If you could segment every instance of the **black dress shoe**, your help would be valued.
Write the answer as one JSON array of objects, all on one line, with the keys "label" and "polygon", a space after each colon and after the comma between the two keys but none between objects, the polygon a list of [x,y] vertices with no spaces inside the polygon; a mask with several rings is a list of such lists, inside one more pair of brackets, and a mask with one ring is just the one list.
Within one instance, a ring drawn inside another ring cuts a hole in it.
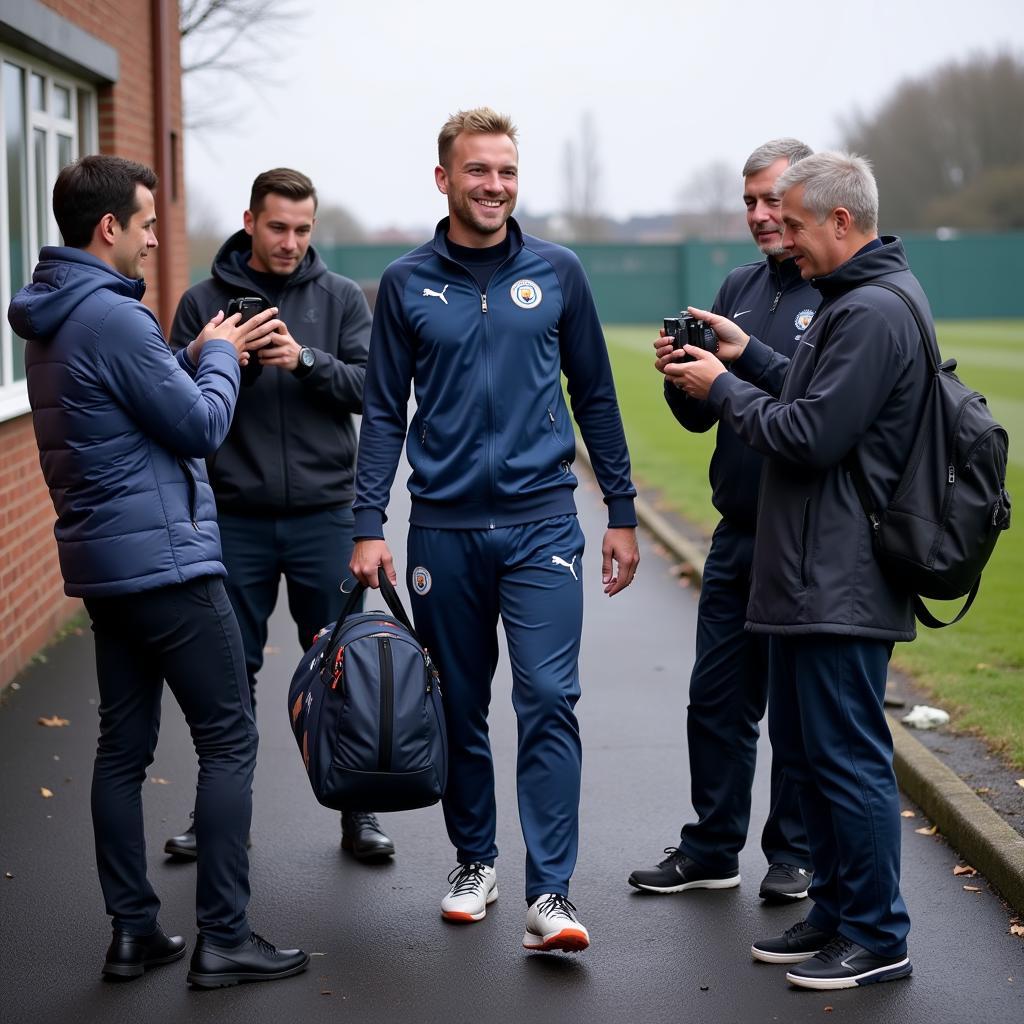
[{"label": "black dress shoe", "polygon": [[[166,841],[164,849],[167,854],[175,858],[196,860],[197,856],[197,847],[195,825],[193,820],[185,831],[181,834],[170,838]],[[190,819],[194,818],[194,814],[190,814]]]},{"label": "black dress shoe", "polygon": [[184,956],[187,947],[184,939],[180,936],[168,937],[158,926],[155,932],[148,936],[137,936],[114,928],[112,940],[108,949],[102,971],[105,976],[124,978],[134,978],[142,975],[147,968],[172,962]]},{"label": "black dress shoe", "polygon": [[[183,859],[196,860],[198,851],[195,826],[194,822],[181,834],[170,838],[166,841],[164,849],[167,854],[176,859]],[[246,840],[246,847],[251,848],[251,836],[247,835]],[[190,813],[190,818],[194,817]]]},{"label": "black dress shoe", "polygon": [[217,946],[199,935],[191,960],[187,980],[189,984],[201,988],[214,988],[231,986],[244,982],[276,980],[298,974],[307,968],[310,957],[300,949],[279,950],[256,933],[252,933],[248,939],[234,947]]},{"label": "black dress shoe", "polygon": [[381,860],[393,856],[395,852],[394,842],[382,830],[374,814],[367,812],[342,812],[341,817],[342,834],[341,848],[352,853],[355,858],[361,861]]}]

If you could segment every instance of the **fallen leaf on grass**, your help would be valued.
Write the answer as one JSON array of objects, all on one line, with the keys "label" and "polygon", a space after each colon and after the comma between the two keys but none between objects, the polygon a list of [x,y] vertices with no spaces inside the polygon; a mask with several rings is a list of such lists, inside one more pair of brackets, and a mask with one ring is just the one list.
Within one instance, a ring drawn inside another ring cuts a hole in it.
[{"label": "fallen leaf on grass", "polygon": [[976,886],[968,885],[964,885],[963,888],[965,891],[972,892],[983,892],[982,888]]},{"label": "fallen leaf on grass", "polygon": [[53,792],[49,789],[45,787],[40,787],[40,794],[43,798],[48,799],[52,798],[54,796]]},{"label": "fallen leaf on grass", "polygon": [[933,826],[915,829],[915,833],[929,836],[933,836],[938,832],[937,825],[931,825]]},{"label": "fallen leaf on grass", "polygon": [[974,790],[979,795],[988,795],[991,791],[990,787],[979,787]]},{"label": "fallen leaf on grass", "polygon": [[37,719],[37,724],[46,727],[52,728],[68,726],[70,724],[70,720],[55,715],[51,717],[42,716]]},{"label": "fallen leaf on grass", "polygon": [[166,778],[152,776],[148,779],[152,784],[167,785],[171,784]]},{"label": "fallen leaf on grass", "polygon": [[1010,926],[1010,934],[1017,936],[1024,937],[1024,925],[1015,924]]},{"label": "fallen leaf on grass", "polygon": [[956,865],[953,870],[953,875],[958,876],[967,875],[972,877],[976,875],[977,871],[972,866],[966,865]]},{"label": "fallen leaf on grass", "polygon": [[1016,779],[1016,784],[1021,787],[1024,788],[1024,779]]},{"label": "fallen leaf on grass", "polygon": [[976,663],[976,670],[982,671],[987,670],[991,667],[989,663]]},{"label": "fallen leaf on grass", "polygon": [[916,817],[916,813],[911,810],[905,810],[901,812],[901,816],[905,818],[912,818]]}]

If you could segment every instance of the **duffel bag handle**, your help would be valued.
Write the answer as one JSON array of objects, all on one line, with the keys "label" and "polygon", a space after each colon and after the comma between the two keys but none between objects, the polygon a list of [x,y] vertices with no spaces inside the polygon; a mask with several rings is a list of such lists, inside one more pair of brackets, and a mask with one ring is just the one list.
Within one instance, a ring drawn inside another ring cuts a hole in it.
[{"label": "duffel bag handle", "polygon": [[[381,565],[378,569],[378,583],[381,594],[390,611],[419,643],[418,637],[396,590],[390,581],[383,567]],[[348,595],[347,599],[338,617],[325,650],[332,650],[337,637],[345,621],[355,610],[361,597],[368,588],[366,584],[359,581]]]}]

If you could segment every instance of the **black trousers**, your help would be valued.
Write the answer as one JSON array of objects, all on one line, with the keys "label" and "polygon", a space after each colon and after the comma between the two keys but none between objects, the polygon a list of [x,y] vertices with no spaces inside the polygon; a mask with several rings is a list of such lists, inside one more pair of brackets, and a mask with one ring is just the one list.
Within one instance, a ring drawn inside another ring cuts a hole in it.
[{"label": "black trousers", "polygon": [[[692,803],[699,820],[682,827],[680,850],[710,870],[733,874],[738,868],[738,859],[748,832],[760,721],[765,714],[769,684],[769,638],[744,631],[749,597],[754,535],[722,519],[715,531],[704,572],[699,601],[695,662],[691,676],[687,724]],[[782,862],[810,869],[810,852],[795,787],[773,752],[771,771],[771,806],[760,840],[767,863]]]},{"label": "black trousers", "polygon": [[167,682],[188,723],[199,759],[195,823],[198,843],[196,913],[199,931],[218,945],[235,945],[250,935],[246,914],[249,897],[247,837],[250,824],[257,739],[238,627],[220,577],[205,577],[182,584],[121,596],[85,599],[95,638],[100,701],[100,733],[92,786],[92,807],[98,871],[107,911],[115,927],[142,936],[156,929],[160,903],[147,877],[141,789],[157,743],[163,680]]}]

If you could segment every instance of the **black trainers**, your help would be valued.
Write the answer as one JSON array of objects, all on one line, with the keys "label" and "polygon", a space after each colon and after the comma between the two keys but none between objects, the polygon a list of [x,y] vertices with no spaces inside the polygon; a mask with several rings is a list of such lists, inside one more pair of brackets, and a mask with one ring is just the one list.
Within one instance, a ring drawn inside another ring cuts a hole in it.
[{"label": "black trainers", "polygon": [[853,941],[838,934],[812,958],[787,972],[786,979],[794,986],[819,990],[841,989],[894,980],[908,976],[912,973],[912,965],[907,955],[896,957],[879,957]]},{"label": "black trainers", "polygon": [[808,894],[808,889],[813,877],[811,872],[791,864],[781,863],[771,863],[762,881],[759,892],[759,897],[767,902],[782,903],[805,898]]},{"label": "black trainers", "polygon": [[341,841],[341,849],[350,852],[359,861],[377,861],[392,857],[395,853],[394,843],[383,831],[375,815],[368,812],[342,812],[341,817],[342,836]]},{"label": "black trainers", "polygon": [[762,962],[775,964],[798,963],[808,959],[815,955],[835,937],[834,933],[824,932],[815,928],[803,919],[780,935],[755,941],[751,948],[753,958]]},{"label": "black trainers", "polygon": [[664,894],[676,893],[691,889],[723,889],[739,886],[741,878],[738,873],[728,875],[716,874],[708,871],[677,848],[669,847],[663,851],[668,856],[654,868],[633,870],[627,882],[635,888],[645,891]]}]

